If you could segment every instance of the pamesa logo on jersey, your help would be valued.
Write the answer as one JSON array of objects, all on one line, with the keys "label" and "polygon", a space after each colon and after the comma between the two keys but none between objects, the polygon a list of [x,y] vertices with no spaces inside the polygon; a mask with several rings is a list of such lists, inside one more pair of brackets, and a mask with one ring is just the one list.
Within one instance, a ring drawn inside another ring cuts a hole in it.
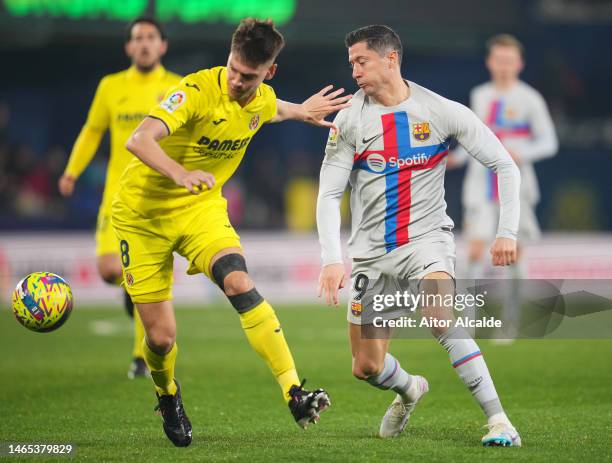
[{"label": "pamesa logo on jersey", "polygon": [[383,155],[379,153],[371,153],[366,159],[368,169],[375,173],[383,173],[387,167],[394,168],[412,167],[426,164],[430,157],[424,153],[419,153],[407,158],[400,158],[392,157],[387,161]]}]

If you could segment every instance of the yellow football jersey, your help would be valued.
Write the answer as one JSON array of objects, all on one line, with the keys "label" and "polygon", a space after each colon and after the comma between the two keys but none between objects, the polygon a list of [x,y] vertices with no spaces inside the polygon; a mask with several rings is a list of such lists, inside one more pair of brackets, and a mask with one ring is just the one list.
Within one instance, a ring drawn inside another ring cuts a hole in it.
[{"label": "yellow football jersey", "polygon": [[133,66],[126,70],[105,76],[98,85],[82,134],[94,134],[90,143],[76,143],[65,172],[77,178],[87,166],[91,160],[105,131],[110,128],[110,156],[108,164],[105,188],[101,208],[110,210],[112,199],[117,191],[121,174],[134,155],[125,149],[125,143],[131,134],[152,108],[162,100],[166,92],[180,82],[181,76],[168,71],[162,65],[149,73],[141,73]]},{"label": "yellow football jersey", "polygon": [[276,115],[276,95],[272,88],[264,83],[259,86],[255,98],[243,108],[228,96],[226,67],[214,67],[186,76],[177,87],[170,90],[163,101],[150,112],[149,116],[161,120],[168,128],[170,135],[160,141],[160,145],[166,154],[189,170],[202,170],[213,174],[216,182],[211,190],[204,189],[199,195],[193,195],[185,188],[177,185],[170,179],[149,167],[136,158],[131,161],[121,177],[118,199],[131,209],[144,216],[175,213],[200,201],[221,197],[222,186],[228,180],[238,167],[252,138],[262,126]]}]

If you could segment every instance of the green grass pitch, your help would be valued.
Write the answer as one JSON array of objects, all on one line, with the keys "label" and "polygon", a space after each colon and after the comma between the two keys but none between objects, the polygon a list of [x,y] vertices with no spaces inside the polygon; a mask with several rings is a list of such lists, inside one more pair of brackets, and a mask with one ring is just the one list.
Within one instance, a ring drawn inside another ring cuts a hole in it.
[{"label": "green grass pitch", "polygon": [[[0,311],[0,443],[48,442],[76,444],[75,461],[375,461],[612,461],[612,340],[521,340],[510,346],[495,346],[486,341],[479,341],[504,405],[522,435],[524,448],[482,448],[480,442],[484,420],[479,408],[455,374],[443,349],[433,340],[393,340],[391,351],[408,371],[425,375],[430,383],[430,392],[417,408],[403,437],[387,441],[376,438],[379,422],[394,394],[377,390],[352,378],[344,310],[313,306],[276,307],[300,373],[311,387],[325,386],[332,399],[332,408],[322,416],[321,423],[302,432],[294,422],[266,365],[250,349],[231,308],[222,306],[204,309],[182,308],[177,309],[179,354],[176,375],[182,381],[185,406],[194,426],[193,444],[187,449],[174,448],[162,432],[160,418],[154,415],[155,400],[150,379],[130,381],[125,377],[131,350],[131,328],[122,310],[76,309],[65,326],[51,334],[31,333],[17,323],[8,309]],[[23,458],[0,456],[7,462]],[[36,462],[57,459],[36,457]]]}]

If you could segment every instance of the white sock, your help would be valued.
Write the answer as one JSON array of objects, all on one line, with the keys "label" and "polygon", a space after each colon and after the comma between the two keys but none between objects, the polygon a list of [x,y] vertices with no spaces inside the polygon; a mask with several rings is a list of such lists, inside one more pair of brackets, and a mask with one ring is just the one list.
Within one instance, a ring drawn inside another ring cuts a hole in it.
[{"label": "white sock", "polygon": [[503,412],[502,406],[486,364],[478,346],[474,340],[470,337],[466,331],[460,328],[455,327],[450,329],[439,337],[438,341],[445,349],[448,353],[453,367],[466,386],[472,393],[475,399],[481,407],[488,419]]},{"label": "white sock", "polygon": [[397,393],[406,401],[411,401],[411,391],[415,387],[411,387],[417,383],[414,377],[402,369],[398,361],[391,354],[387,353],[385,356],[383,369],[378,375],[369,377],[366,382],[380,389],[386,390],[390,389]]}]

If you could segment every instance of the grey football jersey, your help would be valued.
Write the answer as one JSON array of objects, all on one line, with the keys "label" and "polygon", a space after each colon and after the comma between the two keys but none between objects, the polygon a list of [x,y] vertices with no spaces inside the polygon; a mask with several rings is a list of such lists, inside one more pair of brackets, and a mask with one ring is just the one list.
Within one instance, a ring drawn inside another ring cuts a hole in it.
[{"label": "grey football jersey", "polygon": [[[521,199],[531,205],[538,203],[540,195],[533,163],[555,155],[558,147],[558,143],[554,127],[545,102],[541,95],[526,83],[519,81],[507,91],[500,91],[490,82],[479,85],[471,91],[470,102],[473,111],[498,137],[507,149],[517,152],[520,157],[519,168],[521,172]],[[463,187],[462,200],[465,207],[475,206],[485,200],[498,201],[497,177],[494,172],[489,171],[474,159],[469,159]],[[457,150],[458,158],[468,159],[463,151]]]},{"label": "grey football jersey", "polygon": [[339,112],[334,121],[340,132],[330,131],[322,168],[317,213],[317,221],[324,264],[341,261],[338,206],[341,195],[348,181],[351,187],[352,228],[349,243],[349,253],[352,258],[366,258],[380,256],[420,237],[432,230],[453,226],[452,220],[447,216],[444,187],[444,175],[450,137],[455,137],[479,161],[499,174],[501,179],[501,218],[497,236],[516,237],[519,214],[519,191],[520,176],[514,162],[496,137],[468,108],[445,98],[412,82],[407,82],[411,90],[410,98],[395,106],[386,107],[369,98],[360,90],[353,97],[351,106]]}]

